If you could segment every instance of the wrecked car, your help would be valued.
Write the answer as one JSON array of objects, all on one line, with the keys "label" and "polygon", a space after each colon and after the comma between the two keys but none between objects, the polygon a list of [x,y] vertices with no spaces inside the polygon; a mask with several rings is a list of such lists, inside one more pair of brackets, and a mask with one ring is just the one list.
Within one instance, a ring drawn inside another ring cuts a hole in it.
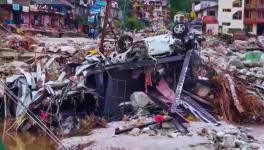
[{"label": "wrecked car", "polygon": [[157,36],[149,37],[136,41],[130,36],[126,35],[121,36],[118,42],[119,48],[117,48],[117,51],[113,52],[110,56],[110,58],[113,63],[122,62],[129,62],[135,60],[142,60],[148,58],[154,59],[158,57],[163,57],[167,56],[176,55],[180,53],[185,53],[189,50],[193,48],[198,49],[200,44],[204,40],[200,34],[193,33],[189,32],[189,28],[187,24],[183,23],[175,23],[175,24],[172,30],[172,33],[159,35]]}]

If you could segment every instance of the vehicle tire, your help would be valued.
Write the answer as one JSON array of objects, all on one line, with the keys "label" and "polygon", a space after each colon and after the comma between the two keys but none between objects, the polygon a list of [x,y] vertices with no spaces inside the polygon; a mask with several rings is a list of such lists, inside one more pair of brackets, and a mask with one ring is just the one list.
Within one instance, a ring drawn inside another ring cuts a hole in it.
[{"label": "vehicle tire", "polygon": [[175,23],[175,25],[173,27],[173,31],[172,31],[174,36],[177,37],[182,37],[186,35],[187,35],[187,34],[189,31],[188,26],[184,23]]},{"label": "vehicle tire", "polygon": [[127,35],[124,35],[120,37],[118,41],[119,50],[117,51],[120,53],[122,53],[126,51],[131,47],[132,47],[133,42],[133,38],[131,36]]}]

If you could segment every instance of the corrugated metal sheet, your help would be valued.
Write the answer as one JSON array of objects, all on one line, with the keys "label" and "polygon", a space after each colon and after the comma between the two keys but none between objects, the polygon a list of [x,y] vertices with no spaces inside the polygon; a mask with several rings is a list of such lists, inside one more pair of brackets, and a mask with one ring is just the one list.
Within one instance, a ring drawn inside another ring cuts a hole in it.
[{"label": "corrugated metal sheet", "polygon": [[[30,4],[30,0],[13,0],[13,4],[19,4],[23,6],[29,6]],[[7,4],[7,0],[0,0],[0,4]]]},{"label": "corrugated metal sheet", "polygon": [[74,6],[72,4],[65,0],[33,0],[31,1],[35,4],[41,4],[56,5],[65,5],[73,8]]},{"label": "corrugated metal sheet", "polygon": [[30,4],[30,0],[13,0],[13,4],[19,4],[23,6],[29,6]]}]

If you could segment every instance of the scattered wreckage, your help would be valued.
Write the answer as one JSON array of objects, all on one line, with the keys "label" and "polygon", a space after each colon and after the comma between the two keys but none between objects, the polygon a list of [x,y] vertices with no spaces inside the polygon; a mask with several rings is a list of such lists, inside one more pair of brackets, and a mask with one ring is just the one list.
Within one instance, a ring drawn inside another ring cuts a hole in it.
[{"label": "scattered wreckage", "polygon": [[[247,86],[245,81],[236,84],[230,73],[217,77],[217,71],[213,67],[203,62],[200,58],[201,46],[204,40],[201,36],[188,32],[188,25],[178,23],[173,28],[172,34],[167,34],[150,37],[136,41],[131,37],[126,35],[121,37],[117,43],[119,47],[108,55],[92,49],[84,53],[63,47],[69,51],[67,55],[54,57],[42,56],[22,62],[16,62],[12,74],[7,74],[4,84],[1,80],[2,89],[0,93],[7,103],[6,116],[16,117],[16,121],[12,128],[18,131],[29,131],[40,128],[45,132],[59,145],[66,149],[60,142],[57,136],[72,136],[80,134],[87,134],[96,126],[107,127],[106,121],[124,120],[128,121],[137,119],[139,123],[123,128],[116,128],[115,134],[120,134],[128,132],[136,128],[143,128],[150,125],[157,124],[161,127],[163,122],[172,122],[175,128],[183,134],[189,133],[184,124],[196,119],[218,126],[220,124],[214,112],[216,106],[219,114],[228,120],[235,121],[236,116],[243,117],[239,122],[263,119],[263,105],[259,105],[257,97],[246,95]],[[146,116],[150,116],[154,118],[146,122],[139,121]],[[64,52],[55,48],[55,54]],[[243,98],[238,95],[238,91],[243,92]],[[252,104],[258,110],[251,110]],[[3,93],[7,94],[5,98]]]}]

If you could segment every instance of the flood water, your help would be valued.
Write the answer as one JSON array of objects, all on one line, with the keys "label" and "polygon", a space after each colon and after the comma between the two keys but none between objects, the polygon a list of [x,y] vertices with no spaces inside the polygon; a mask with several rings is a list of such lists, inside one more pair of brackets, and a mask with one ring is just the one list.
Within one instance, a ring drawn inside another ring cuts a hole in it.
[{"label": "flood water", "polygon": [[11,123],[9,122],[3,123],[5,122],[1,122],[0,125],[0,131],[1,139],[4,145],[5,150],[54,150],[56,149],[56,145],[54,143],[50,138],[45,135],[41,133],[31,133],[25,132],[23,133],[21,132],[7,131],[9,127],[10,129]]}]

